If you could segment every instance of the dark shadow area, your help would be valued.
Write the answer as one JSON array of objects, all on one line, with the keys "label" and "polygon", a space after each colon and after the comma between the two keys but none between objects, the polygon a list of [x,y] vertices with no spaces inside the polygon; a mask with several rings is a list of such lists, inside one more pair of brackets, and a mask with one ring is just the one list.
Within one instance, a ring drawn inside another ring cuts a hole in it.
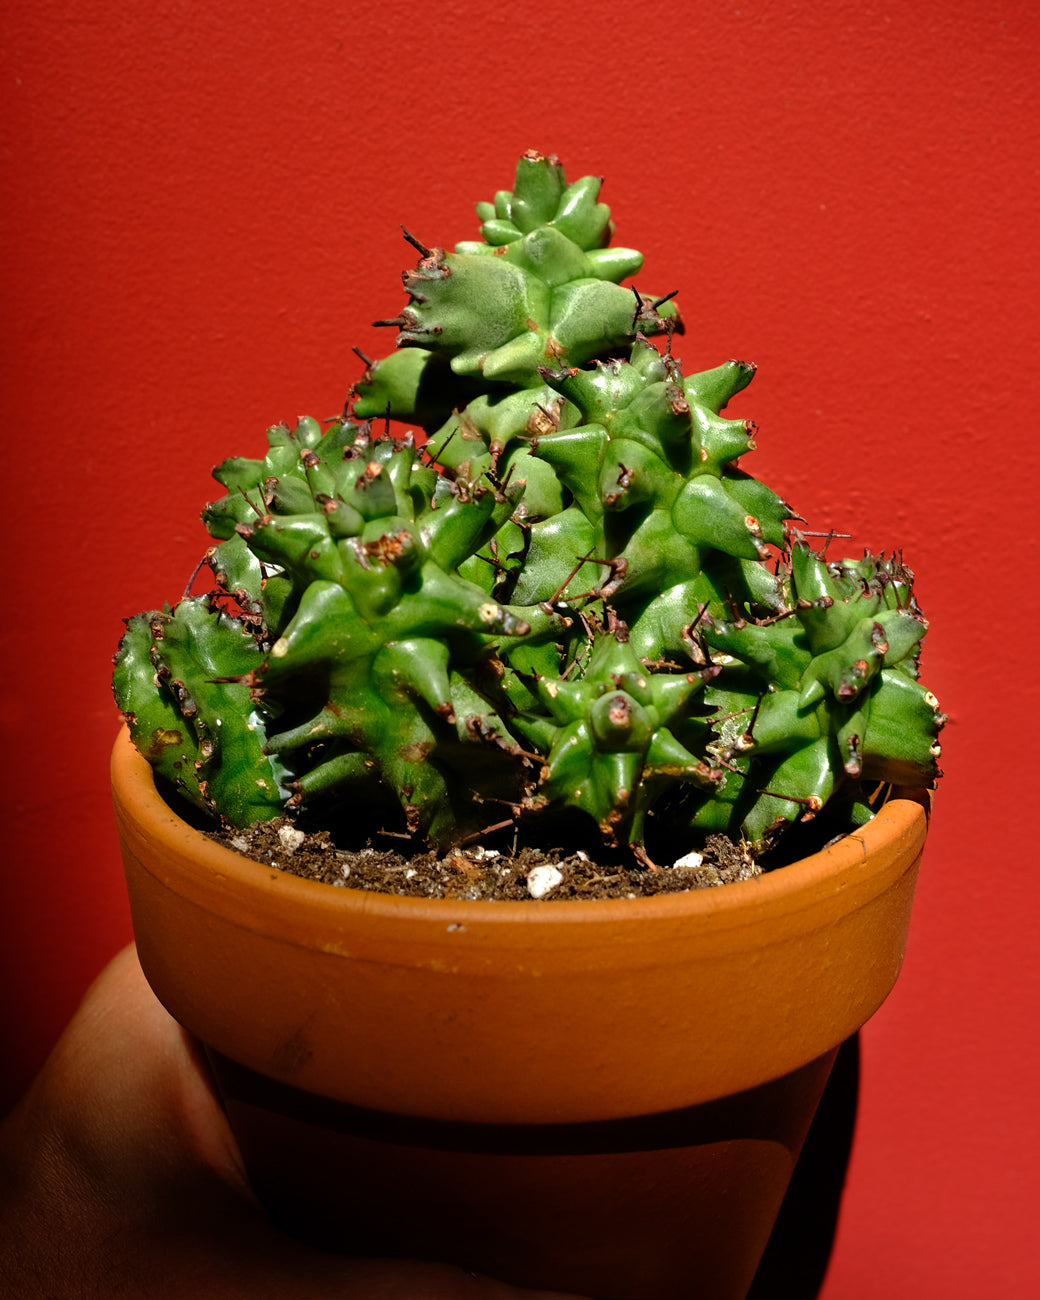
[{"label": "dark shadow area", "polygon": [[[780,1078],[741,1092],[691,1107],[637,1117],[569,1123],[517,1124],[479,1123],[415,1118],[367,1109],[317,1095],[266,1077],[208,1048],[207,1057],[226,1108],[240,1102],[333,1133],[355,1136],[369,1143],[401,1144],[431,1150],[487,1155],[574,1156],[674,1149],[735,1140],[771,1141],[792,1149],[804,1130],[805,1094],[812,1095],[827,1067],[829,1054]],[[831,1088],[828,1082],[818,1115]]]},{"label": "dark shadow area", "polygon": [[[779,1079],[719,1100],[661,1114],[570,1124],[494,1124],[422,1119],[383,1113],[321,1097],[257,1074],[212,1051],[208,1056],[256,1191],[276,1224],[295,1237],[346,1254],[449,1260],[523,1286],[545,1286],[605,1297],[673,1297],[696,1278],[699,1294],[767,1300],[816,1300],[830,1259],[856,1113],[859,1069],[858,1039]],[[806,1136],[808,1108],[822,1095],[817,1114]],[[438,1208],[450,1206],[450,1233]],[[794,1151],[802,1151],[791,1178]]]},{"label": "dark shadow area", "polygon": [[860,1070],[860,1045],[858,1033],[842,1044],[747,1300],[815,1300],[821,1290],[832,1251],[856,1120]]}]

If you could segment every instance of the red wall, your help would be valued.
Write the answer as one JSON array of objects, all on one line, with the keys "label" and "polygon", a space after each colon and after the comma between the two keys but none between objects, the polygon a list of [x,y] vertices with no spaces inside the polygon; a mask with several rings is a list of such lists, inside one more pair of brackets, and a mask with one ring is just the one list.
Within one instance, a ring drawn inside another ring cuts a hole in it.
[{"label": "red wall", "polygon": [[213,462],[232,452],[256,455],[271,421],[336,412],[359,367],[350,347],[378,353],[389,338],[367,324],[404,304],[397,273],[415,258],[398,233],[401,220],[429,244],[472,235],[472,202],[510,184],[515,157],[529,146],[558,152],[572,176],[602,171],[623,242],[647,251],[642,288],[679,291],[689,329],[677,352],[697,369],[739,354],[761,367],[739,410],[761,426],[753,468],[812,519],[880,549],[903,544],[931,622],[924,676],[951,714],[942,785],[902,983],[865,1033],[861,1118],[826,1300],[1040,1295],[1034,1215],[1037,1202],[1037,839],[1014,805],[1036,797],[1035,433],[1036,403],[1037,11],[1027,0],[835,0],[605,6],[582,0],[536,10],[463,0],[431,6],[330,1],[36,0],[3,21],[3,405],[5,578],[0,626],[5,828],[0,985],[8,1103],[39,1063],[93,972],[130,936],[107,801],[106,755],[117,725],[106,679],[122,616],[176,594],[204,544],[197,517]]}]

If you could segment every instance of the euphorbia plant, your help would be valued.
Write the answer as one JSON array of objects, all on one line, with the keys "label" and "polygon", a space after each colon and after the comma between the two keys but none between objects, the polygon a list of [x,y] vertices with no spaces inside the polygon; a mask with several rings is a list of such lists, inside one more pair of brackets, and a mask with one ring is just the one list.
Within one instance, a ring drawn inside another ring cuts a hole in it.
[{"label": "euphorbia plant", "polygon": [[[130,619],[116,658],[115,693],[139,750],[191,801],[236,828],[321,803],[386,821],[392,804],[402,828],[440,850],[508,825],[529,843],[586,827],[645,865],[720,832],[762,854],[790,824],[830,812],[844,826],[868,819],[879,783],[929,784],[935,779],[941,714],[918,680],[917,657],[925,627],[903,562],[882,556],[834,562],[812,549],[789,505],[737,464],[754,447],[750,422],[720,414],[755,373],[744,361],[685,376],[672,347],[681,323],[673,301],[620,286],[642,266],[639,252],[609,246],[613,227],[594,176],[568,185],[557,159],[529,152],[519,161],[514,187],[477,206],[482,238],[446,252],[409,237],[421,259],[404,280],[409,302],[395,319],[397,351],[367,366],[340,419],[271,427],[264,459],[228,459],[213,471],[227,495],[205,508],[212,590]],[[390,436],[390,419],[422,433]]]}]

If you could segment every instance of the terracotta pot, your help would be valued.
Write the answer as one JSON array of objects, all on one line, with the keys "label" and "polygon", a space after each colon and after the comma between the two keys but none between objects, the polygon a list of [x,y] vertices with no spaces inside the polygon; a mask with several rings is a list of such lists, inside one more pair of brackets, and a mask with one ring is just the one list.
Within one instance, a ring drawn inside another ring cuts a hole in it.
[{"label": "terracotta pot", "polygon": [[507,903],[410,899],[325,886],[280,873],[215,845],[170,810],[124,731],[112,757],[115,811],[143,971],[165,1007],[206,1045],[251,1175],[277,1222],[337,1249],[447,1259],[512,1281],[618,1300],[742,1297],[749,1287],[838,1046],[876,1011],[895,983],[902,960],[926,825],[925,809],[909,798],[890,801],[870,825],[822,852],[760,879],[710,890],[627,901]]}]

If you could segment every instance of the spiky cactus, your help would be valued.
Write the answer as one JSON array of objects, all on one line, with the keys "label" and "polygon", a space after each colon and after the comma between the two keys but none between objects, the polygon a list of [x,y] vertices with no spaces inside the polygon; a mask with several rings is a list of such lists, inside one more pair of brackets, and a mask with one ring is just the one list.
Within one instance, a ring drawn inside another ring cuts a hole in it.
[{"label": "spiky cactus", "polygon": [[[595,824],[604,840],[650,862],[657,844],[690,844],[718,832],[765,850],[789,823],[814,817],[830,802],[852,823],[865,819],[874,782],[932,783],[943,716],[916,676],[923,623],[904,564],[881,556],[831,563],[810,549],[783,500],[736,465],[753,446],[753,425],[720,414],[755,371],[738,361],[685,377],[671,345],[681,325],[672,301],[619,286],[642,266],[640,253],[608,246],[613,227],[593,176],[568,185],[557,159],[532,153],[519,160],[514,188],[477,207],[483,238],[446,251],[419,244],[420,264],[403,278],[410,302],[396,319],[398,350],[367,367],[342,416],[324,430],[312,419],[270,428],[264,460],[229,459],[213,472],[228,494],[206,508],[212,590],[131,619],[115,660],[115,693],[139,749],[193,802],[236,827],[324,800],[356,820],[394,808],[407,831],[441,849],[506,823],[535,843],[542,828]],[[385,416],[423,432],[396,439],[381,427]]]}]

